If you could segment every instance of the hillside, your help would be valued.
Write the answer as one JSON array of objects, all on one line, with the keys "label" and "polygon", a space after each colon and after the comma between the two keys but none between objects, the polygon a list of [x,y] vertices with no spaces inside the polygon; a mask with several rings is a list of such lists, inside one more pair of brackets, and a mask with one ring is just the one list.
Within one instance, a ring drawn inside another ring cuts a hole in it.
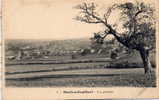
[{"label": "hillside", "polygon": [[90,42],[89,39],[85,39],[86,38],[82,39],[77,39],[61,40],[25,40],[21,39],[17,40],[5,40],[5,44],[6,48],[5,46],[6,55],[10,55],[12,54],[7,54],[12,51],[14,53],[17,51],[15,50],[19,50],[17,49],[28,47],[38,49],[47,50],[53,52],[63,51],[78,50],[84,48],[88,48],[90,46]]}]

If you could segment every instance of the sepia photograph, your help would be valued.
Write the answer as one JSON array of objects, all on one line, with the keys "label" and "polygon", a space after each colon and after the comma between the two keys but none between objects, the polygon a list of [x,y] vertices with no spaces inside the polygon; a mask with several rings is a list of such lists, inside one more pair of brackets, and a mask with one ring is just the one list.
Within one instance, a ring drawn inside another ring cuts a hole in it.
[{"label": "sepia photograph", "polygon": [[3,67],[4,77],[4,86],[6,90],[6,96],[8,93],[12,96],[6,100],[10,100],[13,95],[12,93],[17,92],[19,99],[13,99],[18,100],[23,96],[31,96],[30,92],[24,92],[24,90],[29,91],[30,88],[35,88],[31,90],[34,92],[40,88],[39,95],[46,90],[47,91],[45,96],[51,95],[51,93],[56,94],[56,96],[62,98],[60,95],[65,95],[68,100],[67,96],[75,95],[80,97],[80,95],[84,94],[88,95],[93,94],[101,95],[102,98],[107,96],[110,98],[116,95],[121,96],[120,98],[124,98],[124,92],[126,97],[130,98],[130,100],[136,100],[131,98],[134,96],[137,97],[151,97],[155,98],[159,96],[155,93],[159,90],[158,85],[158,62],[157,58],[158,52],[157,47],[158,35],[158,22],[157,24],[158,14],[157,1],[147,0],[70,0],[66,1],[62,0],[4,0],[2,12],[2,29],[4,44],[4,55],[3,59],[4,63]]},{"label": "sepia photograph", "polygon": [[[156,78],[155,74],[156,70],[156,39],[155,35],[156,31],[155,10],[155,6],[152,2],[140,1],[111,2],[107,3],[108,2],[103,3],[95,1],[77,2],[60,2],[60,1],[49,3],[49,1],[40,5],[42,9],[28,9],[32,6],[37,6],[38,0],[33,1],[29,0],[19,0],[16,7],[25,6],[21,9],[16,10],[13,14],[10,8],[8,15],[12,16],[9,23],[6,27],[5,48],[5,74],[6,86],[13,87],[156,87]],[[28,19],[32,19],[32,22],[23,19]],[[26,13],[22,13],[27,10],[31,10]]]}]

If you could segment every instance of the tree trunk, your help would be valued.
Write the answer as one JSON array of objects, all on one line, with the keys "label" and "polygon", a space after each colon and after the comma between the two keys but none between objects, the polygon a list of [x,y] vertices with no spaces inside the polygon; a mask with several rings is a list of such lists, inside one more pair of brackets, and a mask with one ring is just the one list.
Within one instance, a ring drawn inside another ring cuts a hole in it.
[{"label": "tree trunk", "polygon": [[145,73],[146,74],[151,74],[152,70],[151,61],[150,63],[149,54],[149,50],[146,50],[145,48],[140,50],[139,51],[143,62]]}]

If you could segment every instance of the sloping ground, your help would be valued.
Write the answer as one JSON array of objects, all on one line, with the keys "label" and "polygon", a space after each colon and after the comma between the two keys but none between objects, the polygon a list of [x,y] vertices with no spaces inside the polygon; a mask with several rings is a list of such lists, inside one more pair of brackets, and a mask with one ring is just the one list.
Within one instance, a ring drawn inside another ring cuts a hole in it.
[{"label": "sloping ground", "polygon": [[6,75],[16,74],[29,73],[45,72],[60,71],[64,71],[75,70],[90,69],[104,68],[105,67],[105,63],[74,63],[72,64],[50,64],[36,65],[38,64],[34,65],[11,65],[13,66],[6,67]]},{"label": "sloping ground", "polygon": [[[37,64],[36,62],[33,64],[29,64],[25,63],[22,65],[12,64],[8,66],[6,66],[6,86],[31,87],[52,87],[63,86],[68,87],[72,86],[79,87],[107,87],[114,86],[118,87],[122,86],[127,87],[155,87],[156,83],[155,70],[150,78],[145,76],[144,73],[144,69],[138,67],[142,67],[142,62],[140,57],[136,55],[132,55],[134,56],[124,56],[120,58],[115,60],[111,60],[104,58],[98,58],[98,60],[95,56],[94,58],[78,60],[79,59],[73,60],[71,60],[57,61],[61,63],[54,63],[54,61],[49,61],[52,63],[47,63],[47,61],[42,61],[43,62],[45,63],[41,64]],[[97,62],[90,62],[89,63],[90,59],[95,61]],[[108,64],[110,66],[111,64],[111,68],[108,68]],[[134,65],[134,63],[140,64],[138,65]],[[130,68],[131,64],[134,66]],[[82,61],[81,63],[78,61]],[[123,66],[124,64],[124,67],[120,67]]]},{"label": "sloping ground", "polygon": [[[79,69],[74,70],[70,70],[64,71],[66,70],[59,71],[55,71],[53,70],[49,72],[45,72],[41,71],[40,73],[40,71],[35,73],[29,72],[31,73],[20,73],[8,74],[6,77],[6,79],[20,79],[35,78],[39,78],[51,76],[53,75],[54,76],[67,75],[65,76],[70,75],[88,75],[88,76],[92,74],[99,74],[99,76],[102,72],[103,75],[124,74],[128,74],[133,72],[133,73],[135,74],[140,73],[145,74],[140,70],[142,69],[134,69],[136,68],[130,69],[113,69],[100,68],[96,69],[85,69],[77,70]],[[139,70],[142,72],[137,71]],[[132,71],[136,71],[134,72]]]},{"label": "sloping ground", "polygon": [[156,85],[155,77],[154,73],[151,79],[150,79],[144,75],[143,70],[142,68],[138,68],[134,69],[93,69],[68,71],[51,72],[47,73],[43,72],[35,73],[23,74],[7,75],[6,78],[6,86],[10,86],[27,87],[56,87],[60,86],[71,87],[109,87],[113,86],[118,87],[155,87]]},{"label": "sloping ground", "polygon": [[28,60],[24,61],[19,61],[7,62],[6,66],[7,64],[7,66],[12,65],[23,65],[38,64],[63,64],[78,63],[88,63],[93,62],[91,63],[98,62],[109,62],[112,60],[109,58],[97,58],[99,59],[95,58],[93,59],[82,59],[78,60],[80,59],[70,60],[72,59],[60,60],[61,61],[57,60],[46,60],[48,61],[44,60],[39,60],[41,61],[37,60],[27,61]]},{"label": "sloping ground", "polygon": [[6,62],[6,66],[15,65],[26,65],[41,64],[64,64],[79,63],[93,63],[100,62],[111,63],[111,64],[119,62],[117,63],[126,63],[124,62],[129,61],[131,63],[136,63],[140,62],[140,63],[142,62],[140,56],[138,54],[134,53],[133,55],[126,54],[122,54],[118,57],[116,58],[118,59],[112,59],[108,57],[103,56],[105,55],[101,56],[100,54],[100,56],[96,54],[97,55],[92,55],[80,56],[78,55],[76,59],[72,59],[67,56],[56,56],[51,58],[45,59],[39,59],[23,60],[18,60],[8,61]]}]

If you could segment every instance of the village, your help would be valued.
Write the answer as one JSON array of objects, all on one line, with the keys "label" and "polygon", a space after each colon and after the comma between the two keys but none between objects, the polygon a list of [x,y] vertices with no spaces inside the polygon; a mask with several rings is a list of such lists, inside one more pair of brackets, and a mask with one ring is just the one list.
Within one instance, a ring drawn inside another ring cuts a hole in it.
[{"label": "village", "polygon": [[[107,44],[108,45],[101,45],[95,44],[88,46],[84,48],[77,48],[69,49],[67,48],[63,49],[64,47],[59,48],[55,49],[56,46],[51,46],[52,48],[47,50],[46,45],[43,45],[43,47],[39,46],[40,47],[35,47],[28,44],[24,46],[18,47],[18,49],[12,49],[7,51],[6,54],[6,60],[12,61],[19,60],[26,60],[45,59],[49,59],[53,57],[61,56],[69,56],[70,59],[79,59],[77,58],[81,56],[94,55],[100,55],[114,59],[116,58],[119,53],[127,53],[131,51],[129,51],[118,44],[114,43],[117,41],[112,41],[114,42],[112,46],[112,42],[108,41]],[[71,44],[70,45],[71,47]]]}]

